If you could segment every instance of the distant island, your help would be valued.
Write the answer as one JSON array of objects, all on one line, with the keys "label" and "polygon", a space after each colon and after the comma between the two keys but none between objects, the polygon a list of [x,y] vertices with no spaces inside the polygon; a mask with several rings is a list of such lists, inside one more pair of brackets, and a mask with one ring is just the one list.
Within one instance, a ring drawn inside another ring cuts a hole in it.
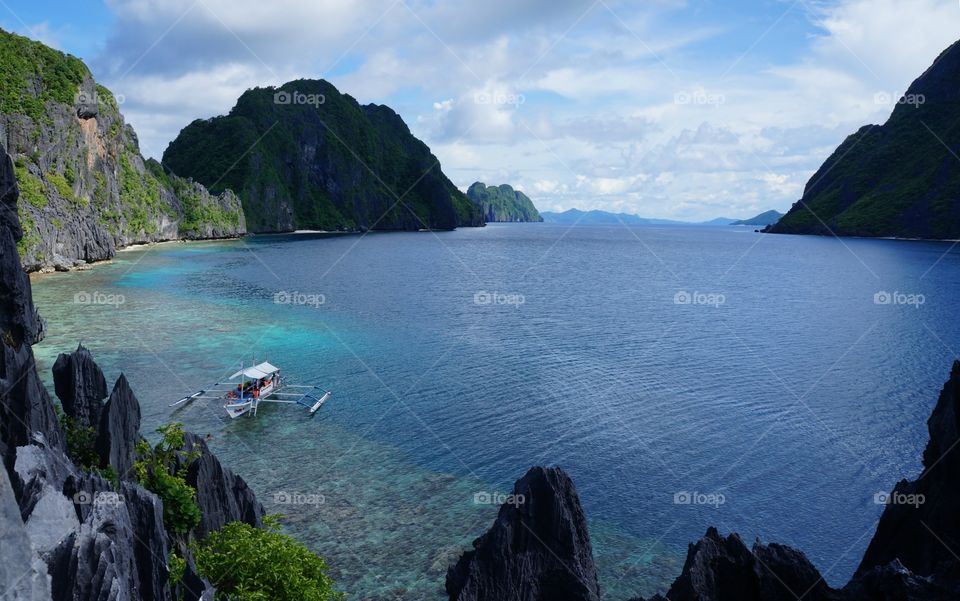
[{"label": "distant island", "polygon": [[278,232],[306,229],[342,231],[452,229],[460,226],[483,226],[483,216],[473,203],[447,178],[429,147],[413,135],[401,117],[388,106],[375,104],[362,105],[324,80],[299,79],[277,87],[254,88],[243,93],[228,115],[196,120],[183,129],[163,153],[163,166],[210,187],[216,194],[231,188],[242,201],[247,227],[251,232]]},{"label": "distant island", "polygon": [[550,223],[572,225],[576,224],[585,225],[617,225],[621,224],[630,225],[728,225],[732,224],[738,220],[723,217],[701,222],[688,222],[684,221],[641,217],[637,215],[624,213],[615,213],[599,210],[582,211],[577,209],[570,209],[563,212],[542,212],[543,221]]},{"label": "distant island", "polygon": [[481,182],[476,182],[468,188],[467,196],[480,210],[487,222],[542,222],[543,218],[530,199],[523,193],[506,184],[495,186],[488,186]]},{"label": "distant island", "polygon": [[956,144],[960,128],[960,41],[944,51],[899,100],[885,125],[866,125],[845,140],[810,179],[801,198],[781,220],[766,231],[777,233],[940,239],[960,239],[960,161],[957,156]]},{"label": "distant island", "polygon": [[768,226],[774,224],[782,218],[783,214],[775,210],[769,210],[751,218],[735,221],[730,225]]}]

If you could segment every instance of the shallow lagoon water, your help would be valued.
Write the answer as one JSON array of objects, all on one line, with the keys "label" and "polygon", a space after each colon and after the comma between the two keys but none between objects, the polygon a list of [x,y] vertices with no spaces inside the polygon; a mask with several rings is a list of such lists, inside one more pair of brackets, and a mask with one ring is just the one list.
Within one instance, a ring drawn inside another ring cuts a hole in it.
[{"label": "shallow lagoon water", "polygon": [[[687,545],[711,526],[802,548],[834,585],[846,582],[870,538],[881,509],[873,495],[918,472],[927,418],[959,346],[960,258],[949,243],[763,236],[741,228],[665,227],[575,227],[512,223],[450,232],[347,236],[255,236],[242,241],[161,245],[122,252],[115,261],[88,271],[35,277],[34,294],[51,332],[35,350],[46,379],[56,354],[84,342],[112,378],[126,372],[143,406],[145,432],[172,419],[212,438],[213,449],[251,484],[270,511],[284,512],[286,527],[327,558],[333,575],[353,599],[440,599],[447,563],[490,525],[496,510],[483,493],[506,493],[531,464],[562,465],[573,477],[587,509],[606,598],[621,599],[662,590],[679,571]],[[215,403],[171,410],[167,404],[236,370],[240,363],[267,359],[281,366],[289,379],[329,387],[335,395],[315,417],[288,406],[264,406],[256,419],[229,420]],[[77,304],[77,293],[121,295],[121,304]],[[889,292],[892,304],[876,304],[875,294]],[[307,304],[276,304],[289,297]]]}]

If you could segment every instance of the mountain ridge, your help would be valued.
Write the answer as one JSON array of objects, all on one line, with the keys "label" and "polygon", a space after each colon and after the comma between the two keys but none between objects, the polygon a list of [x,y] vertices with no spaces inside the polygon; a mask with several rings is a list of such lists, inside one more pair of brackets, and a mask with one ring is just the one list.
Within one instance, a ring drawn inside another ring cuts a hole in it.
[{"label": "mountain ridge", "polygon": [[730,225],[760,225],[767,226],[776,223],[779,219],[783,217],[783,214],[775,210],[769,210],[747,219],[735,221]]},{"label": "mountain ridge", "polygon": [[422,141],[414,137],[400,116],[386,105],[362,105],[324,80],[298,79],[277,87],[253,88],[242,94],[227,115],[193,121],[180,132],[163,153],[162,165],[212,187],[215,191],[234,190],[241,200],[251,232],[278,232],[305,229],[348,231],[444,229],[485,224],[481,213],[443,173],[439,161]]},{"label": "mountain ridge", "polygon": [[950,141],[960,138],[960,42],[956,42],[941,53],[931,66],[910,85],[884,124],[864,126],[850,136],[831,154],[807,183],[803,195],[780,221],[765,230],[772,233],[935,239],[958,239],[960,234],[960,162]]},{"label": "mountain ridge", "polygon": [[700,222],[692,222],[676,220],[652,218],[645,218],[634,214],[622,213],[615,213],[596,209],[585,211],[573,208],[562,212],[544,211],[540,213],[546,223],[594,225],[612,225],[616,224],[635,225],[700,225],[704,226],[717,225],[731,225],[735,220],[730,218],[720,217]]}]

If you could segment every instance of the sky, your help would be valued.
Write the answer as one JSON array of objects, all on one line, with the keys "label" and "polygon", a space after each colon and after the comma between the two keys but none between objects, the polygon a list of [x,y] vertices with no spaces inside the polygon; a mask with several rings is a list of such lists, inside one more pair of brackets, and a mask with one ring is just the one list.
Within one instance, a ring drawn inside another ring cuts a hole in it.
[{"label": "sky", "polygon": [[325,78],[360,102],[391,105],[440,160],[444,172],[464,191],[472,182],[507,183],[527,193],[541,210],[597,209],[692,221],[721,217],[747,217],[769,209],[786,210],[800,197],[806,181],[844,138],[866,123],[884,123],[901,93],[960,35],[960,2],[954,0],[446,0],[111,0],[82,3],[53,0],[0,0],[0,26],[83,58],[98,79],[122,100],[121,111],[137,131],[143,153],[159,159],[168,143],[192,120],[226,114],[246,89],[304,78]]}]

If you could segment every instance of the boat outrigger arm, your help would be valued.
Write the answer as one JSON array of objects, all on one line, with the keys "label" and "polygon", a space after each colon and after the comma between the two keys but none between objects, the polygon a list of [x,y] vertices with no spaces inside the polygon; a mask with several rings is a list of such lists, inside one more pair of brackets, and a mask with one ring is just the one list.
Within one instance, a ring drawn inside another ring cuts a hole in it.
[{"label": "boat outrigger arm", "polygon": [[173,407],[197,400],[218,400],[225,401],[224,408],[232,419],[245,414],[256,415],[260,402],[297,404],[307,408],[310,415],[314,415],[333,394],[318,386],[286,384],[281,376],[279,368],[267,362],[263,362],[253,366],[241,369],[224,380],[208,388],[184,397],[169,405]]}]

